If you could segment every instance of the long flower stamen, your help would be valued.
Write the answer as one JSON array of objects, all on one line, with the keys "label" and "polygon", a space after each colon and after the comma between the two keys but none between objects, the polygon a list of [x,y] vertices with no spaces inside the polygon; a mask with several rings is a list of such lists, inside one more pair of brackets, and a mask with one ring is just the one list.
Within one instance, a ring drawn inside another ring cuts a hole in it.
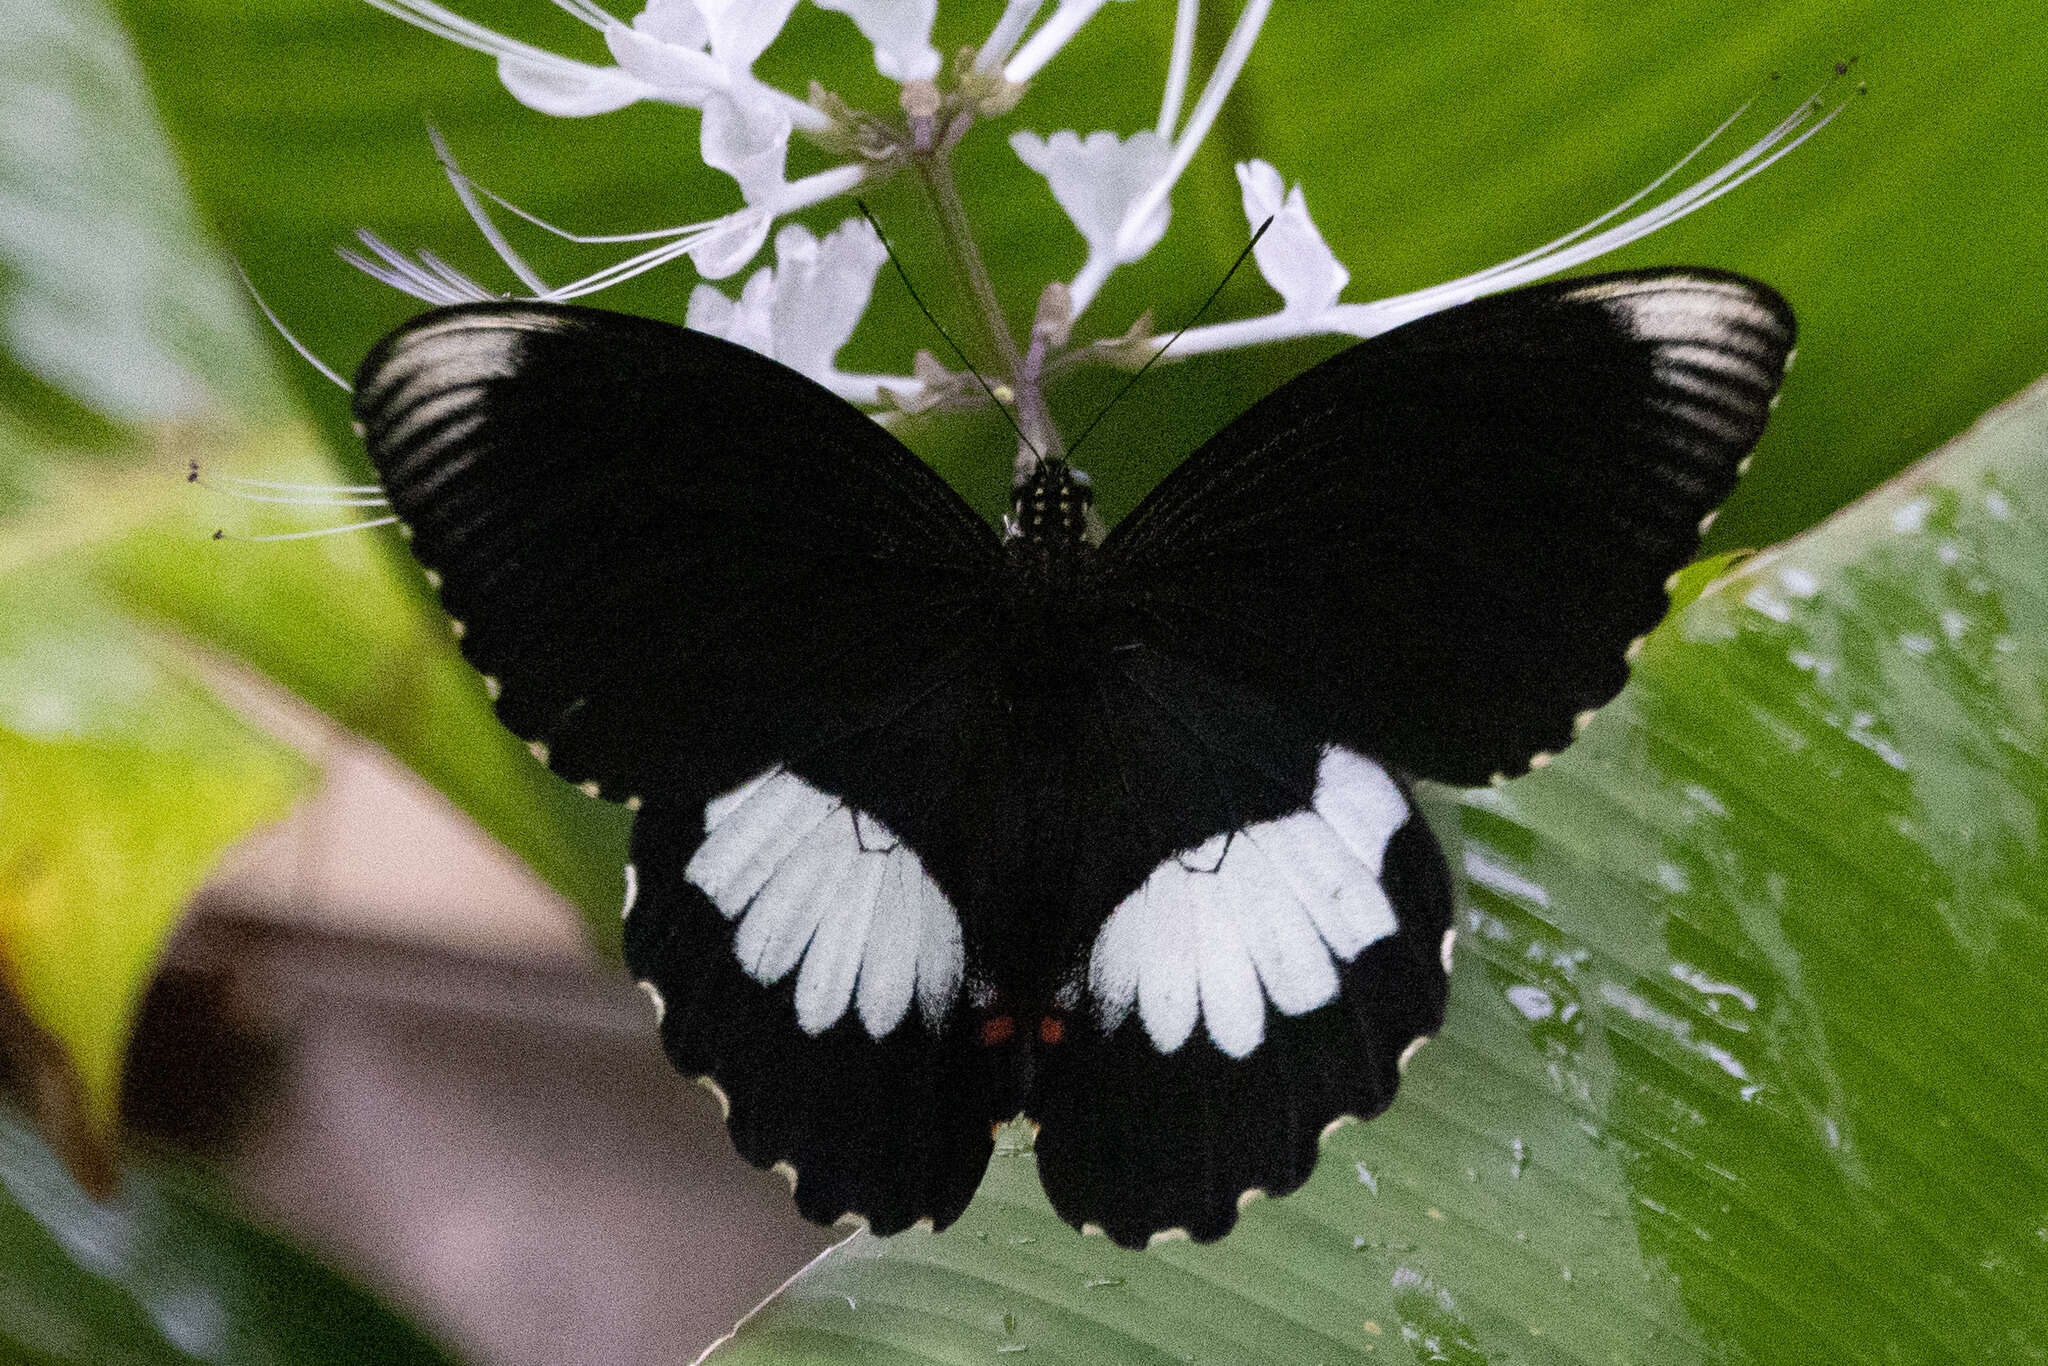
[{"label": "long flower stamen", "polygon": [[556,6],[597,30],[601,31],[618,21],[616,17],[589,0],[552,0]]},{"label": "long flower stamen", "polygon": [[401,519],[395,514],[386,517],[297,532],[247,535],[217,530],[212,539],[249,542],[270,542],[293,541],[350,533],[395,524]]},{"label": "long flower stamen", "polygon": [[[578,112],[597,112],[644,99],[701,107],[701,101],[650,85],[615,65],[602,66],[563,56],[510,37],[467,18],[432,0],[363,0],[372,7],[430,33],[499,60],[502,79],[508,66],[584,89],[595,84],[611,93],[603,105]],[[772,102],[790,117],[793,126],[815,134],[831,127],[830,117],[803,100],[758,80],[748,72],[738,71],[731,76],[751,94]],[[604,34],[622,26],[621,21],[587,0],[554,0],[563,9]]]},{"label": "long flower stamen", "polygon": [[[765,223],[770,211],[764,207],[750,207],[692,230],[662,245],[563,286],[550,290],[544,297],[553,300],[566,300],[584,296],[620,283],[689,253],[714,235],[734,225],[743,215],[759,215]],[[787,185],[773,207],[774,215],[786,214],[850,192],[867,174],[866,166],[849,164],[809,176]]]},{"label": "long flower stamen", "polygon": [[560,227],[536,215],[479,182],[468,180],[469,184],[476,192],[519,218],[561,239],[584,245],[598,245],[669,240],[701,231],[712,224],[703,222],[628,233],[594,234],[577,233]]},{"label": "long flower stamen", "polygon": [[382,499],[382,486],[378,484],[347,485],[316,482],[263,480],[231,475],[215,475],[203,473],[195,461],[188,476],[189,481],[207,486],[227,485],[239,488],[308,493],[331,496],[377,495]]},{"label": "long flower stamen", "polygon": [[480,233],[505,265],[536,295],[545,295],[549,289],[547,283],[513,248],[478,201],[472,183],[461,171],[439,130],[430,125],[429,134],[431,143],[451,187]]},{"label": "long flower stamen", "polygon": [[1030,81],[1070,41],[1083,25],[1105,6],[1108,0],[1061,0],[1054,13],[1008,62],[1003,69],[1004,78],[1015,85]]},{"label": "long flower stamen", "polygon": [[599,292],[686,255],[714,232],[722,220],[715,220],[650,250],[613,264],[578,280],[551,290],[546,297],[554,301],[567,301]]},{"label": "long flower stamen", "polygon": [[486,298],[501,298],[506,296],[488,291],[466,274],[430,249],[422,248],[416,254],[417,262],[428,271],[434,279],[444,284],[451,293],[461,296],[475,290]]},{"label": "long flower stamen", "polygon": [[1181,111],[1191,70],[1194,41],[1199,15],[1199,0],[1178,0],[1176,24],[1169,61],[1169,68],[1156,130],[1162,138],[1171,138]]},{"label": "long flower stamen", "polygon": [[201,478],[197,483],[211,492],[246,502],[304,507],[390,507],[388,497],[330,497],[311,494],[262,494],[225,486],[208,478]]},{"label": "long flower stamen", "polygon": [[416,263],[366,229],[358,229],[357,238],[377,259],[373,260],[350,247],[337,248],[337,253],[345,262],[379,282],[430,304],[441,305],[465,302],[485,302],[498,298],[473,280],[436,259],[438,270]]},{"label": "long flower stamen", "polygon": [[1598,233],[1556,251],[1520,258],[1511,268],[1505,264],[1421,290],[1364,305],[1338,305],[1330,314],[1341,330],[1368,337],[1416,317],[1499,290],[1538,280],[1596,259],[1666,227],[1743,184],[1781,159],[1820,131],[1847,106],[1839,105],[1800,131],[1821,105],[1815,96],[1761,138],[1698,181],[1639,214]]},{"label": "long flower stamen", "polygon": [[1542,246],[1451,281],[1367,303],[1336,305],[1306,316],[1286,313],[1192,328],[1175,346],[1173,356],[1185,356],[1292,338],[1336,333],[1368,338],[1415,319],[1490,294],[1534,282],[1587,263],[1666,227],[1747,182],[1815,136],[1847,106],[1839,105],[1815,119],[1822,106],[1816,94],[1747,147],[1695,181],[1633,216],[1613,221],[1660,189],[1729,129],[1748,104],[1636,194],[1584,224]]},{"label": "long flower stamen", "polygon": [[508,37],[429,0],[363,0],[370,6],[432,34],[500,60],[510,60],[533,68],[582,75],[596,69],[589,65]]},{"label": "long flower stamen", "polygon": [[379,485],[342,485],[249,479],[237,476],[207,474],[195,459],[189,466],[186,481],[214,493],[248,502],[314,507],[389,507],[389,500]]}]

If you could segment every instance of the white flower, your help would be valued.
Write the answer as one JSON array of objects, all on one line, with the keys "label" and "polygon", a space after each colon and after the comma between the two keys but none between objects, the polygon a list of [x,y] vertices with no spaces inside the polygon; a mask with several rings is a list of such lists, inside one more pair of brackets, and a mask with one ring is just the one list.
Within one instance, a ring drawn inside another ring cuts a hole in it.
[{"label": "white flower", "polygon": [[714,91],[779,104],[798,126],[822,130],[830,120],[803,101],[753,78],[750,68],[785,25],[797,0],[652,0],[629,26],[584,0],[557,0],[565,10],[603,34],[617,65],[601,66],[565,57],[505,36],[433,0],[365,0],[369,4],[435,34],[498,58],[500,78],[516,99],[541,112],[572,117],[610,112],[644,98],[697,107]]},{"label": "white flower", "polygon": [[[1070,286],[1072,317],[1086,311],[1111,270],[1147,255],[1164,234],[1171,191],[1197,151],[1244,66],[1273,1],[1247,0],[1196,104],[1177,133],[1172,129],[1185,95],[1197,4],[1182,3],[1157,131],[1142,132],[1121,143],[1110,133],[1092,133],[1084,144],[1073,132],[1057,133],[1049,143],[1026,133],[1012,137],[1012,146],[1026,164],[1046,175],[1058,200],[1090,244],[1089,258]],[[1099,9],[1104,0],[1067,0],[1004,70],[1009,80],[1021,80],[1050,54],[1038,52],[1040,44],[1070,19],[1076,26]]]},{"label": "white flower", "polygon": [[[500,35],[431,0],[367,0],[375,6],[452,40],[498,57],[501,80],[516,99],[542,112],[573,117],[608,112],[645,98],[702,109],[701,160],[738,181],[745,207],[720,219],[676,230],[669,245],[621,265],[638,270],[687,254],[708,278],[721,278],[743,267],[759,251],[776,216],[813,202],[821,189],[841,193],[862,176],[858,166],[835,168],[792,188],[785,173],[789,142],[796,126],[819,129],[830,123],[827,115],[753,77],[752,66],[785,26],[798,0],[650,0],[629,26],[590,4],[557,0],[574,15],[600,30],[617,64],[607,68],[569,59]],[[609,269],[550,294],[570,298],[628,277],[621,269]],[[893,7],[928,5],[936,0],[896,0]],[[530,285],[530,273],[506,256]],[[889,30],[892,40],[903,36],[900,23]]]},{"label": "white flower", "polygon": [[1261,159],[1236,165],[1245,214],[1254,229],[1271,218],[1272,224],[1253,250],[1260,271],[1284,301],[1284,312],[1295,315],[1319,316],[1336,303],[1350,276],[1320,235],[1307,210],[1302,187],[1298,183],[1289,191],[1275,167]]},{"label": "white flower", "polygon": [[[590,0],[552,1],[603,36],[615,64],[603,66],[568,58],[499,34],[435,0],[365,0],[432,33],[494,57],[511,93],[544,113],[586,116],[648,98],[702,110],[701,160],[737,182],[744,205],[720,217],[657,230],[579,236],[554,227],[468,181],[437,141],[454,188],[483,236],[534,299],[581,298],[686,256],[711,280],[734,275],[756,256],[780,217],[839,196],[922,155],[936,196],[955,195],[946,158],[928,147],[892,146],[790,181],[789,144],[795,131],[828,132],[834,116],[758,79],[752,67],[786,26],[798,0],[648,0],[629,24]],[[1282,308],[1265,316],[1190,327],[1172,346],[1177,357],[1321,333],[1369,337],[1433,312],[1572,269],[1658,230],[1743,184],[1833,121],[1816,96],[1727,161],[1674,190],[1665,186],[1736,121],[1734,117],[1640,193],[1573,232],[1487,269],[1430,287],[1367,303],[1341,302],[1350,277],[1317,230],[1300,184],[1289,187],[1274,165],[1250,159],[1236,168],[1250,226],[1273,221],[1254,249],[1259,269],[1281,298]],[[1040,405],[1039,376],[1075,357],[1065,337],[1113,271],[1152,252],[1169,227],[1172,195],[1243,71],[1275,0],[1244,0],[1198,96],[1189,100],[1201,0],[1175,0],[1177,15],[1155,127],[1125,136],[1109,131],[1014,134],[1010,146],[1040,176],[1086,243],[1086,260],[1063,292],[1050,285],[1041,298],[1066,300],[1058,332],[1035,333],[1030,356],[1015,351],[1004,318],[983,317],[1010,374]],[[839,372],[834,362],[870,298],[883,248],[861,223],[852,219],[821,241],[793,226],[777,236],[777,264],[750,277],[736,300],[702,285],[691,298],[690,322],[778,358],[858,402],[934,396],[943,384]],[[1041,25],[1049,0],[1004,0],[1000,17],[973,59],[982,87],[996,74],[1018,86],[1033,79],[1110,0],[1057,0]],[[933,81],[942,68],[931,38],[938,0],[812,0],[851,19],[871,46],[878,71],[902,83]],[[551,285],[524,261],[492,220],[485,196],[549,232],[591,244],[646,243],[633,254],[566,284]],[[408,256],[367,234],[347,258],[380,280],[434,303],[494,296],[430,251]],[[960,255],[986,276],[970,231],[956,224],[945,229]],[[1008,105],[975,95],[961,128]],[[992,293],[983,287],[977,306],[994,315]]]},{"label": "white flower", "polygon": [[772,207],[786,185],[784,172],[792,128],[788,116],[775,105],[716,93],[705,99],[700,144],[703,163],[732,177],[738,183],[748,204]]},{"label": "white flower", "polygon": [[690,328],[740,344],[772,358],[776,357],[773,330],[773,317],[776,288],[775,271],[764,266],[747,279],[736,302],[712,285],[700,284],[694,287],[689,302],[686,323]]},{"label": "white flower", "polygon": [[629,26],[613,20],[604,27],[605,40],[620,68],[653,89],[659,97],[697,108],[712,92],[746,92],[753,83],[751,66],[779,33],[794,8],[795,0],[652,0]]},{"label": "white flower", "polygon": [[[1365,303],[1345,304],[1336,299],[1348,277],[1314,227],[1299,186],[1281,202],[1279,173],[1260,161],[1238,167],[1247,219],[1254,229],[1279,207],[1275,225],[1256,250],[1261,269],[1285,300],[1282,311],[1262,317],[1193,327],[1177,336],[1170,355],[1184,356],[1295,337],[1336,333],[1368,338],[1436,312],[1553,276],[1594,260],[1666,227],[1745,183],[1821,131],[1846,105],[1821,114],[1818,102],[1809,99],[1746,148],[1700,178],[1638,212],[1630,213],[1715,142],[1748,109],[1746,105],[1638,194],[1561,237],[1498,264],[1440,284]],[[1267,242],[1285,233],[1269,261]]]},{"label": "white flower", "polygon": [[551,60],[539,62],[518,54],[500,55],[497,69],[501,83],[519,102],[540,112],[561,117],[584,117],[611,112],[655,95],[655,88],[618,68],[600,67],[545,53]]},{"label": "white flower", "polygon": [[620,69],[659,94],[684,104],[698,107],[710,92],[729,87],[728,69],[706,50],[710,40],[709,26],[694,0],[655,0],[628,26],[614,22],[605,29],[605,41]]},{"label": "white flower", "polygon": [[938,0],[815,0],[820,7],[849,15],[874,48],[877,71],[895,81],[931,80],[939,74],[942,59],[930,40]]},{"label": "white flower", "polygon": [[739,270],[758,254],[772,222],[772,215],[766,208],[749,206],[712,223],[692,238],[682,252],[690,258],[700,274],[707,279],[722,279]]},{"label": "white flower", "polygon": [[1055,198],[1087,243],[1087,259],[1071,286],[1077,315],[1093,297],[1114,267],[1140,259],[1157,244],[1167,229],[1171,211],[1164,197],[1157,197],[1148,216],[1133,230],[1124,232],[1133,204],[1153,188],[1166,171],[1173,153],[1171,144],[1157,133],[1146,129],[1124,139],[1109,131],[1092,132],[1084,141],[1075,131],[1057,131],[1049,138],[1018,131],[1009,142],[1024,164],[1045,177]]},{"label": "white flower", "polygon": [[690,327],[746,345],[857,401],[876,402],[883,381],[900,390],[917,387],[902,380],[845,374],[834,363],[868,305],[877,271],[887,256],[881,242],[863,219],[848,219],[821,241],[800,225],[787,225],[776,234],[777,266],[755,271],[735,302],[713,286],[699,284],[692,293],[686,321]]}]

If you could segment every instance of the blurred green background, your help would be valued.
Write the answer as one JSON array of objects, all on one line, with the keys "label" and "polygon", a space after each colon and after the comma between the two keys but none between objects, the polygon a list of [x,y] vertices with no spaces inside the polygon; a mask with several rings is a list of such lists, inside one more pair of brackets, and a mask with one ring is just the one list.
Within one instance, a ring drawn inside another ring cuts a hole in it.
[{"label": "blurred green background", "polygon": [[[1261,1209],[1221,1248],[1120,1257],[1056,1228],[1012,1160],[958,1234],[850,1249],[755,1322],[734,1350],[780,1361],[864,1351],[954,1361],[1023,1346],[1058,1360],[1321,1359],[1375,1351],[1427,1360],[2028,1360],[2048,1352],[2048,1160],[2037,1071],[2048,1029],[2042,878],[2044,426],[2038,404],[1702,600],[1653,644],[1635,687],[1564,762],[1494,798],[1439,798],[1436,819],[1466,876],[1466,943],[1447,1041],[1426,1053],[1393,1116],[1340,1137],[1309,1195]],[[238,292],[232,258],[311,348],[343,370],[416,305],[343,267],[331,250],[363,225],[509,286],[447,189],[425,139],[431,119],[473,176],[546,218],[588,231],[653,227],[735,207],[731,183],[696,164],[696,115],[653,105],[571,122],[519,108],[484,60],[345,0],[3,0],[0,43],[0,961],[6,1046],[42,1130],[83,1174],[111,1171],[114,1098],[133,1010],[181,907],[223,848],[307,790],[309,763],[211,693],[218,666],[250,669],[411,765],[584,909],[600,950],[613,943],[625,822],[544,774],[496,724],[395,537],[216,546],[207,533],[239,515],[181,482],[187,459],[261,479],[365,475],[340,395],[288,352]],[[1233,160],[1262,156],[1298,182],[1362,301],[1468,272],[1547,240],[1634,192],[1748,99],[1731,152],[1816,90],[1850,107],[1825,133],[1753,184],[1601,266],[1684,262],[1738,269],[1779,286],[1800,313],[1801,357],[1753,470],[1712,532],[1710,553],[1784,542],[1904,469],[2048,370],[2048,29],[2022,7],[1892,3],[1360,5],[1281,0],[1152,257],[1114,276],[1088,320],[1110,334],[1150,307],[1164,328],[1183,322],[1244,241]],[[299,1256],[250,1232],[182,1165],[129,1170],[125,1209],[199,1269],[244,1351],[187,1352],[135,1275],[85,1253],[96,1214],[18,1124],[5,1148],[0,1337],[27,1360],[400,1360],[432,1350]],[[1136,0],[1107,7],[1005,120],[962,146],[961,184],[1012,317],[1081,263],[1082,245],[1001,133],[1149,125],[1175,7]],[[1223,419],[1338,344],[1328,340],[1160,365],[1094,438],[1091,471],[1112,520]],[[849,19],[804,6],[759,70],[792,91],[813,79],[874,110],[895,106]],[[1011,465],[995,416],[935,416],[899,430],[987,514],[1002,508]],[[902,373],[930,330],[885,275],[844,367]],[[473,0],[464,14],[595,61],[595,36],[540,0]],[[902,182],[869,194],[914,277],[945,279],[923,206]],[[641,278],[603,302],[680,320],[692,280],[686,267]],[[584,273],[610,258],[532,234],[519,239],[550,279]],[[1051,401],[1072,432],[1122,379],[1078,374]],[[938,18],[941,51],[980,40],[996,7],[948,2]],[[1273,299],[1252,271],[1233,278],[1211,317],[1262,313]],[[1197,77],[1218,52],[1235,7],[1205,6]],[[1820,594],[1787,597],[1780,565],[1806,564]],[[834,202],[803,216],[822,231],[852,211]],[[849,1293],[873,1315],[832,1320]],[[309,1313],[345,1303],[345,1330]]]}]

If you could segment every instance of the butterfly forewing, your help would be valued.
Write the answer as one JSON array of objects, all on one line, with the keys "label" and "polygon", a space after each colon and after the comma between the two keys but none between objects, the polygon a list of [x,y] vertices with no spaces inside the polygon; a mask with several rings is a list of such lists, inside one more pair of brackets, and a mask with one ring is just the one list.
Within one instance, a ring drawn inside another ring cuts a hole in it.
[{"label": "butterfly forewing", "polygon": [[1698,550],[1701,519],[1725,499],[1763,427],[1795,340],[1791,310],[1767,285],[1709,269],[1670,269],[1581,278],[1508,293],[1425,318],[1341,353],[1262,400],[1185,462],[1115,529],[1103,547],[1107,578],[1145,604],[1162,639],[1184,654],[1238,661],[1250,680],[1316,708],[1328,734],[1422,776],[1464,784],[1522,771],[1533,756],[1568,743],[1576,717],[1610,699],[1626,679],[1624,650],[1663,615],[1666,579]]},{"label": "butterfly forewing", "polygon": [[818,736],[871,723],[876,699],[969,647],[1000,559],[995,538],[948,487],[886,432],[813,382],[742,347],[655,321],[556,304],[468,304],[427,314],[393,333],[363,362],[354,399],[372,459],[422,563],[442,576],[444,605],[462,627],[464,655],[499,686],[498,714],[516,734],[546,746],[556,771],[622,798],[661,781],[673,764],[733,783]]}]

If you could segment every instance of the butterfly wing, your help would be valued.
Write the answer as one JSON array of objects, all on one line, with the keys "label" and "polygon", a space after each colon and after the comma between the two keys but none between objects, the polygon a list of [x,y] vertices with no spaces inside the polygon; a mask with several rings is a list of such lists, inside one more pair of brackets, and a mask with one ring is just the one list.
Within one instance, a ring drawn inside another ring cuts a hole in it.
[{"label": "butterfly wing", "polygon": [[1174,1229],[1206,1241],[1230,1230],[1248,1193],[1289,1194],[1313,1172],[1323,1131],[1341,1116],[1373,1117],[1391,1103],[1407,1053],[1442,1024],[1453,904],[1443,856],[1401,782],[1369,757],[1323,740],[1288,698],[1263,695],[1205,664],[1126,636],[1112,652],[1100,699],[1085,723],[1072,794],[1077,826],[1066,1013],[1057,1045],[1037,1049],[1029,1115],[1040,1124],[1036,1146],[1042,1180],[1057,1212],[1076,1226],[1094,1225],[1128,1247]]},{"label": "butterfly wing", "polygon": [[1287,1193],[1308,1179],[1325,1126],[1387,1106],[1407,1052],[1440,1025],[1447,994],[1453,906],[1445,860],[1409,798],[1406,773],[1462,783],[1510,770],[1569,740],[1576,715],[1609,699],[1626,679],[1625,651],[1665,610],[1665,579],[1697,551],[1700,520],[1725,497],[1762,427],[1793,342],[1791,312],[1769,288],[1715,271],[1671,270],[1594,277],[1507,294],[1417,322],[1342,353],[1263,400],[1177,469],[1103,544],[1095,590],[1111,610],[1109,658],[1075,792],[1076,826],[1097,842],[1075,888],[1069,995],[1079,1003],[1061,1048],[1044,1050],[1031,1100],[1042,1177],[1060,1213],[1131,1245],[1175,1228],[1205,1239],[1228,1231],[1247,1192]]},{"label": "butterfly wing", "polygon": [[1144,604],[1163,643],[1242,661],[1247,680],[1313,701],[1327,735],[1423,777],[1464,784],[1523,771],[1533,756],[1569,743],[1576,718],[1612,698],[1626,680],[1625,650],[1664,614],[1667,578],[1698,551],[1702,519],[1725,499],[1761,433],[1795,341],[1792,312],[1775,290],[1739,276],[1705,269],[1668,269],[1579,278],[1495,296],[1415,322],[1345,351],[1275,391],[1196,452],[1115,529],[1102,547],[1106,577]]},{"label": "butterfly wing", "polygon": [[983,673],[1002,553],[993,534],[939,478],[871,420],[809,380],[744,348],[667,324],[570,306],[498,302],[436,310],[402,327],[371,352],[359,374],[354,404],[373,462],[462,635],[463,653],[493,684],[500,718],[564,777],[638,807],[625,944],[628,965],[663,1009],[662,1038],[679,1069],[707,1077],[729,1100],[733,1140],[751,1162],[795,1167],[799,1208],[816,1220],[857,1212],[882,1230],[958,1215],[986,1163],[996,1080],[962,1040],[960,912],[953,897],[963,845],[951,814],[994,703]]}]

